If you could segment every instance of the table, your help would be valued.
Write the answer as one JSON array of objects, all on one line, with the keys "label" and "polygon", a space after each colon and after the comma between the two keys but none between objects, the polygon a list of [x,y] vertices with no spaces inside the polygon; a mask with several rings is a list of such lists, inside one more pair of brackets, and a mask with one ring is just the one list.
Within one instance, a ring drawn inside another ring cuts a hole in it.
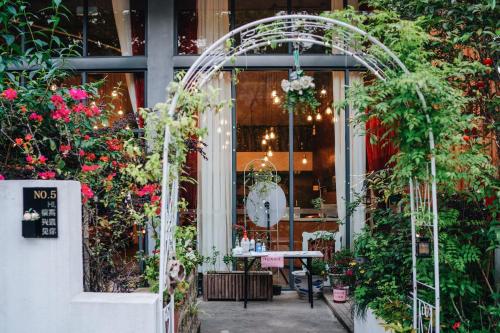
[{"label": "table", "polygon": [[[256,252],[252,251],[248,253],[238,254],[233,256],[237,259],[243,259],[244,263],[244,308],[247,308],[248,288],[248,272],[250,268],[256,259],[267,256],[271,255],[282,256],[286,259],[299,259],[304,265],[307,271],[308,281],[308,294],[309,302],[312,309],[314,305],[313,302],[312,273],[312,258],[323,258],[323,254],[319,251],[278,251]],[[303,262],[305,258],[306,262]]]}]

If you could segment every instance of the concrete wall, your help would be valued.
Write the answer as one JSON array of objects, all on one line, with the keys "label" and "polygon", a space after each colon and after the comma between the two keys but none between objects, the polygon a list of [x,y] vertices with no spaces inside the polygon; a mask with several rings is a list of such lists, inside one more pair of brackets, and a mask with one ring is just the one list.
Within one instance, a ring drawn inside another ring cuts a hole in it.
[{"label": "concrete wall", "polygon": [[[145,293],[83,293],[82,234],[81,191],[79,182],[67,181],[39,181],[0,181],[0,333],[7,333],[133,333],[137,332],[150,333],[157,333],[157,295]],[[22,237],[23,187],[58,187],[58,238],[50,239],[27,239]]]}]

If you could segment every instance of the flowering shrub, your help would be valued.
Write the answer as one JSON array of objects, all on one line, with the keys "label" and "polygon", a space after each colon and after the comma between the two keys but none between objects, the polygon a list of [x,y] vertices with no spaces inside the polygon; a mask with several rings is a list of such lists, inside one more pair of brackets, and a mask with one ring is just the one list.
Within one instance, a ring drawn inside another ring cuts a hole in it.
[{"label": "flowering shrub", "polygon": [[304,74],[302,70],[299,69],[291,73],[291,81],[284,79],[281,83],[281,88],[285,93],[285,97],[283,107],[286,110],[292,111],[296,113],[305,113],[309,112],[316,113],[317,109],[320,105],[320,102],[316,99],[315,85],[313,78]]}]

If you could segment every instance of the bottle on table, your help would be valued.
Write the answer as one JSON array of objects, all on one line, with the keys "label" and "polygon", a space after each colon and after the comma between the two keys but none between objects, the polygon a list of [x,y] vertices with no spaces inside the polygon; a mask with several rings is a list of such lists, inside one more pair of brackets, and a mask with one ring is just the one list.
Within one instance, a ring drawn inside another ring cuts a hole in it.
[{"label": "bottle on table", "polygon": [[255,251],[256,247],[256,243],[254,239],[255,238],[251,238],[249,248],[250,251]]},{"label": "bottle on table", "polygon": [[243,252],[244,253],[248,253],[250,250],[250,242],[248,238],[247,233],[245,230],[244,233],[243,237],[241,241],[241,245]]},{"label": "bottle on table", "polygon": [[261,252],[266,252],[267,251],[265,243],[263,243],[262,246]]}]

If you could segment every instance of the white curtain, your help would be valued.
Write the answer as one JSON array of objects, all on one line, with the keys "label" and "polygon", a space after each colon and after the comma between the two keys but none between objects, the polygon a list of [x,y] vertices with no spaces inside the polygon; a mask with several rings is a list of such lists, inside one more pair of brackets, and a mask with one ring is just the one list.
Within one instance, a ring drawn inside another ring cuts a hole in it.
[{"label": "white curtain", "polygon": [[[232,243],[232,188],[231,184],[232,166],[231,126],[232,122],[230,108],[226,108],[217,113],[213,110],[208,110],[200,115],[199,126],[208,129],[208,135],[204,140],[208,145],[206,149],[208,160],[199,158],[198,169],[198,205],[197,209],[198,221],[198,239],[200,252],[204,256],[211,256],[213,252],[213,246],[220,252],[216,269],[225,270],[226,266],[222,261],[223,256],[231,251]],[[229,28],[227,0],[197,0],[198,22],[198,49],[200,53],[220,37],[227,33]],[[229,73],[222,73],[206,84],[218,89],[220,101],[227,101],[231,99],[231,77]],[[211,266],[204,265],[201,270],[213,269]]]},{"label": "white curtain", "polygon": [[[358,197],[363,196],[362,190],[366,168],[366,150],[364,132],[362,126],[350,123],[350,170],[351,175],[350,180],[351,184],[350,193],[350,198],[352,203]],[[335,163],[336,185],[336,191],[338,215],[340,221],[345,222],[346,214],[345,189],[346,184],[345,161],[345,113],[343,109],[339,112],[335,112],[334,124],[335,140]],[[363,204],[356,208],[351,217],[351,227],[349,236],[352,240],[365,224],[365,208]],[[341,101],[345,99],[344,72],[335,71],[332,73],[333,79],[333,97],[334,101]],[[341,224],[336,239],[336,250],[345,245],[346,236],[345,231],[345,224]],[[351,71],[349,79],[351,84],[362,79],[361,74]],[[353,109],[350,105],[350,114],[352,120],[358,111]]]},{"label": "white curtain", "polygon": [[[130,1],[128,0],[112,0],[112,4],[117,32],[122,56],[133,56],[132,43],[132,35]],[[135,88],[134,73],[126,73],[125,77],[129,95],[133,111],[137,118],[137,100]]]}]

